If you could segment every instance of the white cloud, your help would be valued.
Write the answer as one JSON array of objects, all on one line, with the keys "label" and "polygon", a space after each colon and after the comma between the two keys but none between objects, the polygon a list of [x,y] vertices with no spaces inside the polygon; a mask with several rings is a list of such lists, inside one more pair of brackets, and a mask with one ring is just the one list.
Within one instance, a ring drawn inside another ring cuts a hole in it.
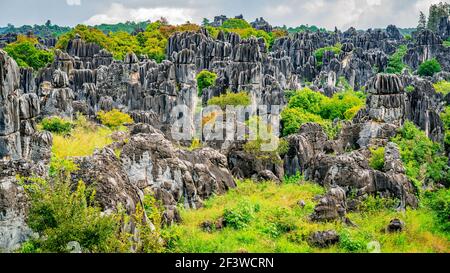
[{"label": "white cloud", "polygon": [[144,8],[145,7],[137,8],[130,8],[118,3],[112,3],[108,9],[104,12],[91,17],[83,23],[90,25],[96,25],[105,23],[108,24],[113,24],[128,21],[133,21],[137,22],[149,20],[154,21],[164,17],[172,24],[181,24],[193,20],[194,11],[188,8],[172,8],[166,7]]},{"label": "white cloud", "polygon": [[80,6],[81,4],[81,0],[66,0],[67,5],[72,6]]}]

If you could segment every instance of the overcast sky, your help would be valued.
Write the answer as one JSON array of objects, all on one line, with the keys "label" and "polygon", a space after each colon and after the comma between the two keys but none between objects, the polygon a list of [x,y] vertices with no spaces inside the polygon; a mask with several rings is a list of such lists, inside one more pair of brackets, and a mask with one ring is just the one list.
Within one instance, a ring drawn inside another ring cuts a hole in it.
[{"label": "overcast sky", "polygon": [[417,24],[419,12],[423,11],[428,15],[428,7],[433,3],[437,3],[441,0],[94,0],[0,0],[0,27],[10,23],[18,26],[26,24],[43,24],[48,18],[55,24],[73,26],[79,23],[91,24],[112,23],[131,21],[155,20],[164,15],[172,24],[179,24],[188,21],[200,23],[204,17],[211,18],[216,15],[224,14],[230,17],[241,14],[249,21],[253,21],[257,17],[263,17],[273,25],[280,26],[297,26],[301,24],[312,24],[330,29],[336,26],[341,29],[346,29],[351,26],[361,29],[385,27],[389,24],[394,24],[400,27],[415,27]]}]

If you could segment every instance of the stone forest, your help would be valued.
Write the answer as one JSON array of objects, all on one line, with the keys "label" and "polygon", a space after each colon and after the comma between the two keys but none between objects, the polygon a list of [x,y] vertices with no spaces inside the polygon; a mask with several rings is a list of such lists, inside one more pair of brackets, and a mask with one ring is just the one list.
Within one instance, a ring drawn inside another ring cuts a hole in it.
[{"label": "stone forest", "polygon": [[[48,21],[45,25],[0,27],[0,253],[214,253],[421,252],[450,253],[450,7],[443,3],[431,7],[428,20],[423,13],[415,29],[403,29],[390,25],[383,29],[324,29],[313,26],[293,28],[272,26],[264,17],[248,23],[241,14],[235,17],[217,16],[200,24],[189,23],[173,25],[163,18],[158,21],[109,25],[62,27]],[[179,139],[173,127],[181,118],[188,129],[189,138]],[[249,138],[255,127],[270,133],[270,140],[261,137]],[[218,113],[230,106],[246,110],[242,120],[237,112]],[[261,146],[276,139],[277,149],[265,150]],[[233,121],[231,131],[218,125],[221,120]],[[228,132],[225,138],[213,138],[210,134]],[[239,127],[245,133],[234,138]],[[185,112],[173,114],[182,105]],[[266,115],[261,115],[261,106],[266,106]]]}]

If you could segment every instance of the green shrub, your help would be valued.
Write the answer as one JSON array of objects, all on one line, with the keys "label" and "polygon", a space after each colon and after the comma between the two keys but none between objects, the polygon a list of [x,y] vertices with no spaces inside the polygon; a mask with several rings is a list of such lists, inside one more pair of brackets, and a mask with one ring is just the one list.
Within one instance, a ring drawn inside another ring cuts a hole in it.
[{"label": "green shrub", "polygon": [[341,248],[349,252],[365,252],[367,249],[367,244],[368,242],[362,239],[356,238],[350,235],[350,233],[346,231],[344,231],[340,233],[340,240],[339,244]]},{"label": "green shrub", "polygon": [[43,50],[36,47],[38,43],[36,39],[23,36],[19,35],[17,41],[13,43],[7,45],[4,49],[8,54],[11,57],[15,60],[20,67],[32,67],[35,71],[46,66],[53,61],[54,55],[52,51]]},{"label": "green shrub", "polygon": [[324,95],[318,92],[313,91],[309,88],[304,88],[298,91],[293,95],[289,101],[287,108],[297,108],[316,115],[320,115],[321,109],[324,103],[328,98]]},{"label": "green shrub", "polygon": [[228,227],[231,227],[235,229],[242,229],[247,227],[251,220],[253,220],[255,216],[255,213],[259,211],[259,205],[254,205],[249,202],[241,202],[238,206],[232,209],[225,209],[223,216],[225,225]]},{"label": "green shrub", "polygon": [[435,88],[436,92],[443,94],[444,96],[450,93],[450,82],[446,81],[440,81],[440,82],[433,84],[434,88]]},{"label": "green shrub", "polygon": [[116,129],[127,124],[129,124],[133,123],[133,119],[128,114],[120,112],[119,110],[115,109],[111,110],[113,111],[105,112],[101,111],[97,114],[102,124],[110,128],[115,129]]},{"label": "green shrub", "polygon": [[207,70],[202,70],[197,76],[198,95],[202,97],[202,93],[205,88],[208,88],[214,85],[217,78],[217,74],[214,73]]},{"label": "green shrub", "polygon": [[394,54],[389,57],[388,64],[386,71],[387,73],[394,74],[400,74],[406,66],[403,61],[403,59],[407,52],[407,46],[405,45],[401,45],[396,51]]},{"label": "green shrub", "polygon": [[[40,236],[23,244],[20,252],[27,253],[65,253],[73,250],[67,247],[73,242],[79,244],[83,253],[98,253],[133,252],[145,253],[162,252],[162,245],[160,239],[160,213],[154,198],[145,197],[143,207],[139,204],[136,208],[136,212],[129,217],[119,203],[117,210],[106,214],[102,213],[102,210],[96,201],[95,189],[91,186],[87,187],[81,180],[76,186],[70,181],[70,170],[59,169],[54,165],[54,171],[58,174],[48,180],[40,178],[21,178],[20,183],[24,189],[30,203],[27,222],[30,228]],[[154,230],[145,220],[144,208],[147,213],[148,218],[155,226]],[[123,226],[135,225],[135,233],[131,233]],[[129,240],[134,236],[137,240]]]},{"label": "green shrub", "polygon": [[251,103],[251,99],[248,93],[243,91],[242,92],[236,93],[232,93],[230,92],[226,94],[220,95],[222,96],[212,98],[208,101],[208,105],[215,105],[219,106],[222,110],[225,110],[227,106],[249,106]]},{"label": "green shrub", "polygon": [[24,187],[27,194],[30,198],[31,204],[28,216],[28,224],[32,230],[36,232],[40,235],[39,239],[30,241],[24,248],[29,251],[32,249],[42,252],[68,252],[67,246],[69,242],[77,242],[85,252],[107,252],[112,250],[110,242],[115,236],[117,229],[116,219],[111,216],[101,216],[101,210],[93,204],[94,200],[94,194],[92,190],[88,190],[84,183],[80,182],[73,193],[70,182],[56,179],[51,183],[39,178],[28,180]]},{"label": "green shrub", "polygon": [[385,152],[385,148],[383,147],[381,147],[377,149],[370,148],[371,153],[371,157],[369,161],[370,166],[374,169],[377,170],[382,171],[384,167],[385,162],[384,158]]},{"label": "green shrub", "polygon": [[402,128],[397,136],[391,140],[399,146],[401,157],[406,169],[406,173],[410,179],[419,183],[418,187],[425,182],[431,182],[447,184],[450,182],[450,168],[448,165],[448,158],[442,154],[443,150],[440,144],[432,141],[427,137],[425,133],[418,128],[411,122],[407,121]]},{"label": "green shrub", "polygon": [[370,195],[358,206],[358,210],[361,212],[370,213],[377,213],[384,210],[393,210],[398,207],[398,205],[399,201],[395,199],[389,198],[384,198],[377,196]]},{"label": "green shrub", "polygon": [[450,106],[447,106],[441,115],[441,118],[443,122],[445,131],[445,143],[449,148],[450,146]]},{"label": "green shrub", "polygon": [[448,39],[447,40],[443,42],[443,46],[449,48],[450,46],[450,38]]},{"label": "green shrub", "polygon": [[405,91],[409,93],[414,91],[415,89],[415,87],[410,85],[406,87],[405,90]]},{"label": "green shrub", "polygon": [[310,122],[314,122],[320,124],[332,139],[337,133],[339,129],[338,127],[332,125],[332,121],[336,119],[344,120],[345,119],[352,119],[365,103],[365,95],[361,92],[356,92],[349,90],[335,94],[331,99],[318,92],[313,91],[307,87],[290,95],[291,96],[287,107],[286,107],[281,114],[283,127],[282,135],[285,136],[291,134],[297,133],[299,128],[304,124]]},{"label": "green shrub", "polygon": [[434,58],[433,59],[426,61],[421,64],[418,69],[418,74],[421,76],[430,76],[430,77],[437,73],[441,71],[441,66],[439,62]]},{"label": "green shrub", "polygon": [[285,136],[298,133],[298,131],[303,124],[311,122],[317,123],[323,125],[327,127],[331,126],[331,122],[323,120],[320,116],[310,113],[300,108],[289,108],[289,107],[282,111],[281,116],[283,124],[283,136]]},{"label": "green shrub", "polygon": [[304,176],[299,172],[298,171],[295,175],[289,176],[285,176],[283,180],[283,183],[288,184],[297,184],[302,181],[304,181]]},{"label": "green shrub", "polygon": [[446,232],[450,232],[450,189],[442,189],[436,192],[425,192],[425,199],[424,203],[434,212],[438,221],[438,228]]},{"label": "green shrub", "polygon": [[41,123],[42,129],[53,133],[62,134],[69,134],[72,130],[74,127],[73,123],[69,121],[63,119],[59,117],[52,117],[50,118],[45,118]]},{"label": "green shrub", "polygon": [[333,46],[329,46],[321,48],[318,49],[314,51],[314,55],[319,65],[323,63],[323,57],[324,53],[330,51],[334,52],[335,55],[339,55],[342,51],[342,45],[338,43],[339,44],[337,44]]},{"label": "green shrub", "polygon": [[252,28],[250,24],[249,23],[242,19],[239,19],[234,18],[226,20],[223,24],[222,27],[222,28],[231,29],[243,29]]},{"label": "green shrub", "polygon": [[321,106],[320,115],[322,118],[331,120],[338,119],[342,120],[347,119],[352,119],[357,112],[363,107],[365,103],[365,99],[364,95],[360,92],[349,91],[345,91],[334,94],[332,98],[324,100]]}]

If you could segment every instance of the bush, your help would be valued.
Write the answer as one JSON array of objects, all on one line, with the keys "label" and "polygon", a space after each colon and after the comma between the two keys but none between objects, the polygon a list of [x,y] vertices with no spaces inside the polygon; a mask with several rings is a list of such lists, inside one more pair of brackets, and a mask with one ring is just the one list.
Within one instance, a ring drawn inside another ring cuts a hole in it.
[{"label": "bush", "polygon": [[249,106],[251,103],[251,99],[248,93],[243,91],[242,92],[236,93],[232,93],[230,92],[221,96],[212,98],[208,101],[208,105],[215,105],[219,106],[222,110],[226,110],[227,105],[228,106]]},{"label": "bush", "polygon": [[338,55],[343,51],[341,50],[342,46],[341,44],[337,44],[333,46],[329,46],[321,48],[320,48],[314,51],[314,56],[315,56],[318,63],[320,66],[323,62],[323,57],[324,53],[329,51],[334,52],[335,55]]},{"label": "bush", "polygon": [[441,113],[441,118],[443,122],[445,130],[445,144],[450,147],[450,106],[447,106],[444,111],[445,112]]},{"label": "bush", "polygon": [[206,88],[208,88],[214,85],[217,78],[217,74],[214,73],[207,70],[202,70],[197,76],[198,95],[201,96],[202,96],[203,90]]},{"label": "bush", "polygon": [[448,158],[442,154],[443,150],[441,145],[430,140],[423,131],[418,128],[411,122],[407,121],[402,128],[397,136],[391,140],[399,146],[401,157],[406,169],[406,173],[410,179],[419,183],[418,187],[425,182],[430,182],[448,184],[450,181],[450,168],[448,165]]},{"label": "bush", "polygon": [[438,221],[438,228],[446,232],[450,232],[450,189],[442,189],[436,192],[425,192],[425,199],[424,203],[434,212]]},{"label": "bush", "polygon": [[[143,204],[144,208],[138,204],[135,214],[130,216],[126,215],[123,208],[119,205],[117,211],[104,214],[95,200],[95,189],[87,186],[81,181],[75,186],[70,180],[70,173],[61,172],[49,181],[39,178],[24,178],[20,181],[30,201],[28,216],[28,224],[33,231],[39,234],[38,238],[26,242],[22,247],[21,252],[63,253],[71,251],[69,247],[70,243],[79,244],[83,253],[104,253],[127,252],[133,251],[142,253],[161,252],[162,248],[159,235],[160,225],[160,213],[154,199],[145,197]],[[144,209],[155,226],[155,230],[145,221]],[[123,227],[132,224],[137,228],[133,234]],[[133,237],[138,240],[129,240]]]},{"label": "bush", "polygon": [[304,179],[303,175],[299,172],[298,171],[295,175],[289,176],[285,176],[283,180],[283,183],[288,184],[297,184],[302,181],[304,181]]},{"label": "bush", "polygon": [[352,119],[357,112],[363,107],[365,103],[365,99],[363,94],[359,92],[349,91],[345,91],[343,92],[337,93],[330,99],[325,99],[321,106],[320,115],[322,118],[331,120],[338,119],[342,120],[347,119]]},{"label": "bush", "polygon": [[409,93],[414,91],[415,89],[415,87],[410,85],[406,87],[405,90],[405,91]]},{"label": "bush", "polygon": [[228,227],[231,227],[235,229],[242,229],[247,227],[250,222],[254,217],[256,212],[258,212],[258,205],[254,205],[248,202],[241,202],[238,206],[232,209],[225,209],[223,216],[225,225]]},{"label": "bush", "polygon": [[440,81],[440,82],[433,84],[434,88],[435,88],[436,92],[443,94],[444,96],[450,93],[450,82],[446,81]]},{"label": "bush", "polygon": [[86,187],[84,183],[80,182],[73,193],[70,182],[65,180],[56,179],[51,183],[39,178],[29,180],[24,184],[24,188],[31,201],[31,205],[28,215],[28,224],[32,230],[40,235],[39,239],[33,240],[26,245],[26,249],[36,252],[66,252],[70,251],[67,247],[70,242],[78,242],[84,252],[110,252],[112,247],[111,242],[115,237],[117,230],[117,219],[113,216],[102,216],[100,208],[94,206],[94,192]]},{"label": "bush", "polygon": [[36,48],[38,42],[36,39],[23,36],[19,35],[17,41],[13,43],[7,45],[4,49],[8,54],[11,57],[15,60],[20,67],[32,67],[35,71],[46,66],[53,61],[54,57],[53,52]]},{"label": "bush", "polygon": [[287,108],[294,108],[301,109],[305,111],[316,115],[320,115],[321,109],[324,103],[328,98],[322,94],[314,91],[308,88],[305,88],[301,90],[296,92],[290,99]]},{"label": "bush", "polygon": [[222,28],[231,29],[243,29],[252,28],[250,24],[249,23],[242,19],[239,19],[234,18],[226,20],[223,24],[222,27]]},{"label": "bush", "polygon": [[360,92],[356,92],[349,90],[335,94],[331,99],[318,92],[313,91],[307,87],[290,95],[288,106],[283,111],[281,114],[283,125],[283,136],[291,134],[297,133],[299,128],[305,123],[310,122],[314,122],[320,124],[331,138],[336,135],[339,128],[332,126],[332,121],[336,119],[344,120],[345,119],[352,119],[365,103],[365,96]]},{"label": "bush", "polygon": [[45,118],[41,123],[42,129],[53,133],[62,134],[70,134],[70,133],[74,127],[73,123],[69,121],[67,121],[59,117],[52,117],[50,118]]},{"label": "bush", "polygon": [[317,123],[323,125],[323,127],[327,127],[331,126],[331,122],[323,120],[320,116],[310,113],[300,108],[289,108],[289,107],[282,111],[281,115],[283,127],[282,133],[284,137],[289,135],[298,133],[301,126],[306,123],[312,122]]},{"label": "bush", "polygon": [[381,148],[375,149],[371,148],[370,150],[372,155],[369,161],[369,163],[372,168],[376,170],[382,171],[384,167],[385,162],[384,158],[385,152],[385,148],[383,147],[379,147]]},{"label": "bush", "polygon": [[119,110],[115,109],[111,110],[113,111],[105,112],[101,111],[98,113],[98,117],[103,125],[113,129],[116,129],[125,125],[133,123],[133,119],[128,114],[120,112]]},{"label": "bush", "polygon": [[365,240],[351,236],[349,232],[345,231],[340,234],[340,240],[339,244],[341,248],[350,252],[365,252],[367,249],[367,243]]},{"label": "bush", "polygon": [[406,66],[403,61],[403,59],[407,52],[407,46],[405,45],[401,45],[396,51],[394,54],[389,57],[388,64],[386,71],[387,73],[394,74],[400,74]]},{"label": "bush", "polygon": [[419,66],[418,73],[421,76],[432,76],[436,73],[440,72],[441,70],[441,66],[439,62],[434,58],[430,60],[424,62]]}]

